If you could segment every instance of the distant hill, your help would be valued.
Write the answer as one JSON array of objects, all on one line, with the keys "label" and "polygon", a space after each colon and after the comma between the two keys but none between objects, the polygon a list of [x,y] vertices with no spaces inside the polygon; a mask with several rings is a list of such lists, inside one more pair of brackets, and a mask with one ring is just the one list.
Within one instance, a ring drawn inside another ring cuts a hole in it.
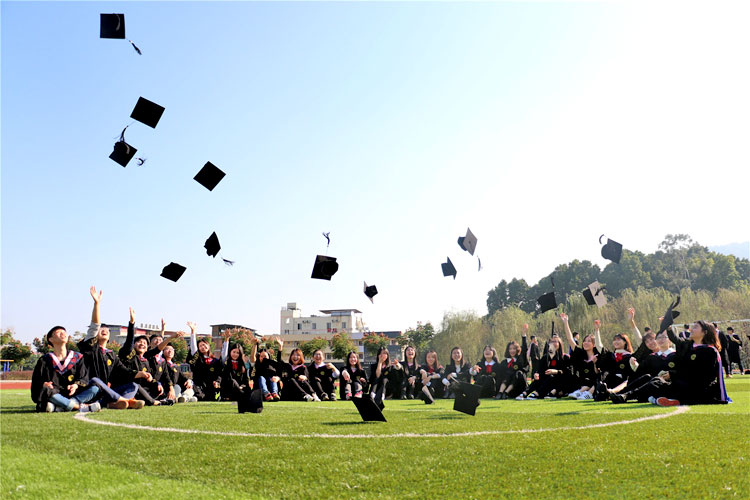
[{"label": "distant hill", "polygon": [[726,255],[733,255],[736,257],[750,259],[750,242],[742,242],[738,243],[733,243],[722,245],[712,246],[707,247],[712,251]]}]

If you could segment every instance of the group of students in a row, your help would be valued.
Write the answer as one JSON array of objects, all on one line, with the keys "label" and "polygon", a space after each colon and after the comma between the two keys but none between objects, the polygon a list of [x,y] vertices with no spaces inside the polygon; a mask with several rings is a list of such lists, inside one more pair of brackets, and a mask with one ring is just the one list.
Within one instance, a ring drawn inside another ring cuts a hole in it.
[{"label": "group of students in a row", "polygon": [[[94,304],[91,323],[84,339],[78,343],[79,352],[67,351],[68,334],[62,326],[53,327],[45,337],[52,350],[40,358],[33,373],[31,394],[38,411],[99,411],[104,404],[112,410],[198,401],[237,401],[248,396],[251,390],[260,388],[264,401],[319,401],[371,397],[382,409],[385,398],[406,399],[420,398],[429,405],[437,398],[454,398],[461,381],[482,385],[481,397],[518,400],[569,397],[579,399],[610,400],[617,404],[632,400],[663,405],[729,403],[723,383],[721,345],[715,325],[701,321],[693,324],[687,339],[669,329],[641,334],[635,323],[635,310],[628,310],[634,334],[641,344],[635,351],[626,332],[614,335],[611,351],[602,344],[599,320],[595,321],[593,334],[584,335],[580,343],[569,327],[567,314],[560,314],[569,348],[566,353],[563,338],[554,333],[540,352],[537,341],[527,342],[528,325],[523,325],[522,342],[509,341],[500,360],[494,347],[485,346],[481,362],[468,364],[460,347],[453,347],[447,367],[442,366],[434,349],[427,352],[421,365],[412,346],[406,346],[403,360],[391,359],[387,348],[381,348],[367,373],[356,352],[349,352],[342,370],[325,361],[322,350],[314,351],[312,363],[306,364],[301,349],[292,349],[287,362],[282,359],[283,339],[275,338],[280,347],[275,355],[255,338],[248,358],[240,344],[232,344],[226,331],[220,358],[213,355],[207,338],[197,339],[195,324],[189,322],[190,338],[187,361],[192,369],[192,378],[187,377],[173,361],[174,348],[163,334],[135,336],[135,313],[131,307],[126,341],[117,354],[107,348],[109,329],[98,320],[102,293],[90,288]],[[338,397],[335,380],[339,381]]]}]

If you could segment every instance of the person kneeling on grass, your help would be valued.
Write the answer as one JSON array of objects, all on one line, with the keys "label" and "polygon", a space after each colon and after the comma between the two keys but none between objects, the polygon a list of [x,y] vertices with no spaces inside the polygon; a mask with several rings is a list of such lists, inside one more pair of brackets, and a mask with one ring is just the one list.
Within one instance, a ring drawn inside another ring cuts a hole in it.
[{"label": "person kneeling on grass", "polygon": [[[264,400],[268,402],[280,400],[280,372],[279,363],[272,359],[267,346],[265,345],[258,345],[258,340],[254,339],[256,351],[254,370],[254,378],[255,384],[260,387]],[[265,342],[267,338],[263,337],[261,340]]]},{"label": "person kneeling on grass", "polygon": [[55,326],[46,334],[46,343],[52,347],[52,351],[45,354],[38,360],[32,376],[31,395],[32,399],[36,404],[36,410],[40,412],[65,411],[78,410],[82,412],[98,412],[101,408],[99,403],[86,404],[99,394],[99,388],[95,385],[89,385],[88,374],[82,355],[77,352],[67,350],[68,335],[64,327]]},{"label": "person kneeling on grass", "polygon": [[362,369],[357,352],[352,351],[347,354],[347,360],[345,368],[341,372],[341,384],[340,389],[342,393],[342,398],[349,400],[353,398],[362,398],[364,389],[367,385],[367,379],[366,372]]},{"label": "person kneeling on grass", "polygon": [[101,290],[97,293],[96,288],[92,286],[90,292],[94,302],[91,320],[86,336],[78,344],[79,351],[84,357],[84,361],[90,377],[90,382],[98,387],[101,391],[100,400],[102,404],[107,404],[108,409],[142,409],[145,403],[134,398],[139,388],[133,380],[147,377],[144,373],[131,370],[124,366],[115,353],[106,347],[109,340],[110,334],[108,327],[100,323],[99,316],[99,308],[102,295]]},{"label": "person kneeling on grass", "polygon": [[313,352],[313,360],[308,367],[308,371],[310,375],[310,382],[317,396],[323,401],[336,401],[336,397],[334,385],[334,380],[339,377],[340,373],[332,363],[326,363],[324,360],[324,355],[322,350],[318,349]]},{"label": "person kneeling on grass", "polygon": [[178,403],[191,402],[196,402],[197,398],[194,395],[192,380],[189,378],[180,370],[179,365],[173,362],[175,351],[171,343],[162,352],[166,371],[171,383],[169,398],[174,400]]}]

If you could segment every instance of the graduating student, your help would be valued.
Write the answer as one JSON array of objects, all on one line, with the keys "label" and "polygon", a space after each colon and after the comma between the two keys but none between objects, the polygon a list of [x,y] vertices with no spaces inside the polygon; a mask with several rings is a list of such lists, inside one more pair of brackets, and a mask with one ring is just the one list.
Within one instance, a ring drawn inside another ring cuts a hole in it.
[{"label": "graduating student", "polygon": [[415,395],[421,391],[421,374],[419,373],[420,367],[416,357],[416,349],[412,346],[407,346],[404,351],[404,359],[401,364],[402,370],[401,394],[400,395],[401,399],[414,399]]},{"label": "graduating student", "polygon": [[376,362],[371,365],[369,380],[369,390],[370,396],[382,410],[384,406],[383,401],[386,396],[386,389],[391,371],[391,365],[389,353],[387,347],[380,347],[377,352],[376,357]]},{"label": "graduating student", "polygon": [[[637,390],[649,382],[655,377],[662,376],[670,370],[676,368],[676,352],[665,330],[655,336],[659,351],[650,355],[642,362],[638,363],[634,360],[630,362],[635,364],[636,371],[626,387],[622,389],[619,393],[610,395],[610,400],[614,403],[623,403],[630,399],[637,399]],[[643,402],[647,402],[647,396],[644,396]]]},{"label": "graduating student", "polygon": [[728,358],[728,347],[729,343],[728,336],[722,331],[718,327],[717,323],[712,323],[717,333],[719,340],[721,349],[720,350],[720,355],[723,368],[726,373],[726,377],[730,378],[732,377],[731,370],[731,364]]},{"label": "graduating student", "polygon": [[[272,359],[268,349],[266,345],[259,345],[257,348],[257,354],[255,358],[254,375],[255,384],[260,387],[262,393],[265,401],[280,401],[280,386],[281,380],[280,376],[281,372],[278,361]],[[267,338],[260,339],[265,342]]]},{"label": "graduating student", "polygon": [[362,367],[357,353],[352,351],[347,354],[345,367],[341,370],[341,381],[340,390],[344,399],[349,400],[353,398],[361,398],[364,390],[367,386],[367,376]]},{"label": "graduating student", "polygon": [[283,340],[279,337],[277,341],[280,345],[277,357],[277,361],[281,372],[281,379],[283,386],[282,399],[286,401],[320,401],[309,381],[309,375],[302,351],[298,348],[293,349],[290,354],[288,362],[283,362],[281,358],[283,347]]},{"label": "graduating student", "polygon": [[436,351],[430,350],[425,355],[425,363],[421,366],[420,371],[422,386],[422,398],[426,404],[430,404],[434,403],[434,399],[442,397],[444,387],[441,381],[443,377],[444,369],[439,363]]},{"label": "graduating student", "polygon": [[[139,387],[136,395],[136,399],[145,401],[147,405],[157,406],[161,404],[171,404],[174,402],[162,398],[166,396],[164,386],[170,380],[163,370],[154,373],[151,362],[145,356],[148,350],[148,338],[144,335],[135,336],[135,314],[133,308],[130,308],[130,318],[125,342],[118,353],[118,357],[127,368],[146,375],[137,382]],[[156,352],[152,350],[150,356],[155,356]]]},{"label": "graduating student", "polygon": [[117,355],[111,350],[106,347],[110,337],[109,327],[100,323],[100,302],[103,294],[92,286],[90,292],[94,302],[91,321],[85,337],[78,344],[79,351],[84,357],[84,362],[88,370],[91,383],[99,387],[101,402],[111,409],[142,409],[145,403],[140,400],[136,400],[134,396],[138,392],[139,386],[135,381],[147,378],[146,374],[142,372],[137,372],[124,366]]},{"label": "graduating student", "polygon": [[500,399],[514,398],[526,389],[526,373],[528,369],[528,359],[526,358],[527,348],[527,338],[528,324],[523,324],[522,345],[520,347],[516,341],[509,342],[506,347],[504,359],[500,361],[500,382],[499,391],[495,398]]},{"label": "graduating student", "polygon": [[630,398],[642,401],[646,400],[661,406],[667,406],[703,404],[718,404],[732,402],[726,395],[723,381],[720,351],[720,344],[716,330],[711,323],[699,321],[692,326],[690,339],[686,341],[677,337],[669,328],[665,328],[670,339],[676,346],[675,367],[662,375],[651,379],[648,383],[629,394]]},{"label": "graduating student", "polygon": [[251,388],[248,373],[244,361],[244,352],[242,346],[237,343],[230,343],[229,338],[231,334],[227,330],[224,335],[224,341],[222,347],[222,361],[223,367],[221,375],[219,379],[220,385],[220,399],[223,401],[239,401],[247,397]]},{"label": "graduating student", "polygon": [[323,401],[336,401],[337,398],[335,393],[334,382],[340,375],[339,370],[331,363],[326,363],[322,349],[317,349],[313,354],[313,360],[308,367],[308,372],[310,376],[311,385],[319,399]]},{"label": "graduating student", "polygon": [[217,358],[211,353],[210,345],[206,338],[196,339],[196,324],[192,322],[187,322],[191,331],[190,338],[189,352],[186,361],[191,367],[193,375],[193,387],[196,397],[201,401],[215,401],[219,394],[220,384],[220,378],[223,368],[221,360]]},{"label": "graduating student", "polygon": [[600,380],[602,385],[599,391],[594,394],[596,400],[603,401],[609,398],[609,394],[613,393],[617,393],[626,386],[630,377],[634,374],[635,370],[634,363],[631,363],[631,358],[635,363],[635,358],[632,357],[633,349],[629,337],[624,333],[614,335],[612,343],[615,351],[611,351],[603,346],[600,333],[600,321],[595,319],[595,335],[597,346],[600,351],[597,361],[597,367],[601,373]]},{"label": "graduating student", "polygon": [[540,361],[539,373],[535,374],[534,379],[527,389],[515,398],[519,400],[528,399],[536,399],[548,397],[562,397],[564,390],[564,378],[567,361],[566,360],[567,356],[563,356],[563,345],[560,337],[553,337],[545,344],[545,352]]},{"label": "graduating student", "polygon": [[732,364],[735,363],[739,365],[740,374],[744,374],[744,370],[741,358],[741,350],[742,342],[740,336],[734,332],[733,327],[727,327],[728,350],[728,356],[729,373],[732,374]]},{"label": "graduating student", "polygon": [[162,352],[164,362],[165,370],[169,378],[171,391],[168,397],[178,403],[191,402],[197,402],[197,398],[194,395],[192,380],[185,375],[180,369],[179,365],[173,362],[175,350],[171,342]]},{"label": "graduating student", "polygon": [[95,398],[100,389],[94,384],[89,384],[88,372],[81,354],[77,352],[67,350],[68,334],[63,326],[55,326],[49,330],[46,336],[46,343],[52,347],[51,351],[45,354],[38,360],[32,375],[31,398],[36,404],[36,411],[41,412],[66,411],[96,412],[100,410],[100,403],[85,404]]},{"label": "graduating student", "polygon": [[567,314],[561,312],[560,317],[563,322],[568,342],[573,348],[569,361],[572,371],[572,379],[569,386],[565,389],[570,391],[569,397],[580,400],[593,399],[593,393],[598,376],[597,362],[599,351],[596,346],[596,341],[594,335],[588,334],[583,337],[580,347],[576,345],[569,324],[569,319]]},{"label": "graduating student", "polygon": [[470,373],[474,378],[475,382],[483,387],[481,397],[492,397],[496,395],[501,383],[501,375],[500,366],[497,357],[497,353],[493,346],[486,345],[483,350],[483,359],[471,368]]},{"label": "graduating student", "polygon": [[537,379],[539,374],[539,364],[541,357],[537,336],[533,335],[530,338],[530,342],[527,354],[529,360],[531,365],[531,372],[532,378]]},{"label": "graduating student", "polygon": [[660,351],[655,339],[655,335],[650,328],[646,327],[646,332],[642,335],[635,322],[635,309],[631,307],[628,310],[629,319],[634,334],[634,338],[641,342],[638,348],[633,352],[632,357],[639,363],[643,362],[650,354]]},{"label": "graduating student", "polygon": [[443,398],[449,399],[454,399],[456,394],[456,389],[459,382],[471,383],[471,376],[470,371],[471,367],[464,359],[463,350],[459,347],[454,347],[451,351],[451,362],[445,368],[442,382],[444,386],[444,393]]}]

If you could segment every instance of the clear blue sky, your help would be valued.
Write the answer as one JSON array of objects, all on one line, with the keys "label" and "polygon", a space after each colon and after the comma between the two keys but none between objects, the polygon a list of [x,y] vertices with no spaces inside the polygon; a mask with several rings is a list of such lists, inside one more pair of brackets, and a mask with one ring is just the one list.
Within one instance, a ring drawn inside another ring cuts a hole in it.
[{"label": "clear blue sky", "polygon": [[[125,324],[129,305],[137,310],[137,322],[157,323],[162,316],[175,329],[194,319],[204,333],[212,323],[237,323],[276,334],[280,307],[293,300],[307,313],[330,308],[360,308],[371,329],[403,329],[422,321],[440,322],[444,311],[470,309],[485,314],[486,293],[503,278],[522,277],[532,282],[574,257],[603,264],[596,239],[603,232],[634,250],[653,251],[666,233],[686,232],[707,246],[748,240],[747,224],[738,225],[737,211],[745,202],[737,187],[748,184],[748,124],[747,7],[741,3],[501,3],[1,2],[2,81],[2,328],[14,327],[26,342],[60,323],[72,331],[85,329],[90,312],[89,285],[104,289],[103,321]],[[148,162],[124,169],[107,158],[139,95],[167,108],[156,130],[133,122],[125,137]],[[126,41],[99,39],[99,13],[125,13],[127,34],[144,52],[139,57]],[[330,283],[309,278],[315,254],[326,252],[322,231],[331,231],[330,254],[339,258],[340,270]],[[207,160],[228,174],[212,193],[191,179]],[[469,226],[478,237],[483,270],[455,242]],[[206,256],[202,242],[215,230],[232,268]],[[178,284],[159,277],[161,268],[173,260],[189,268]],[[443,279],[439,265],[449,255],[458,268],[458,280]],[[373,306],[362,293],[363,280],[380,289]]]}]

